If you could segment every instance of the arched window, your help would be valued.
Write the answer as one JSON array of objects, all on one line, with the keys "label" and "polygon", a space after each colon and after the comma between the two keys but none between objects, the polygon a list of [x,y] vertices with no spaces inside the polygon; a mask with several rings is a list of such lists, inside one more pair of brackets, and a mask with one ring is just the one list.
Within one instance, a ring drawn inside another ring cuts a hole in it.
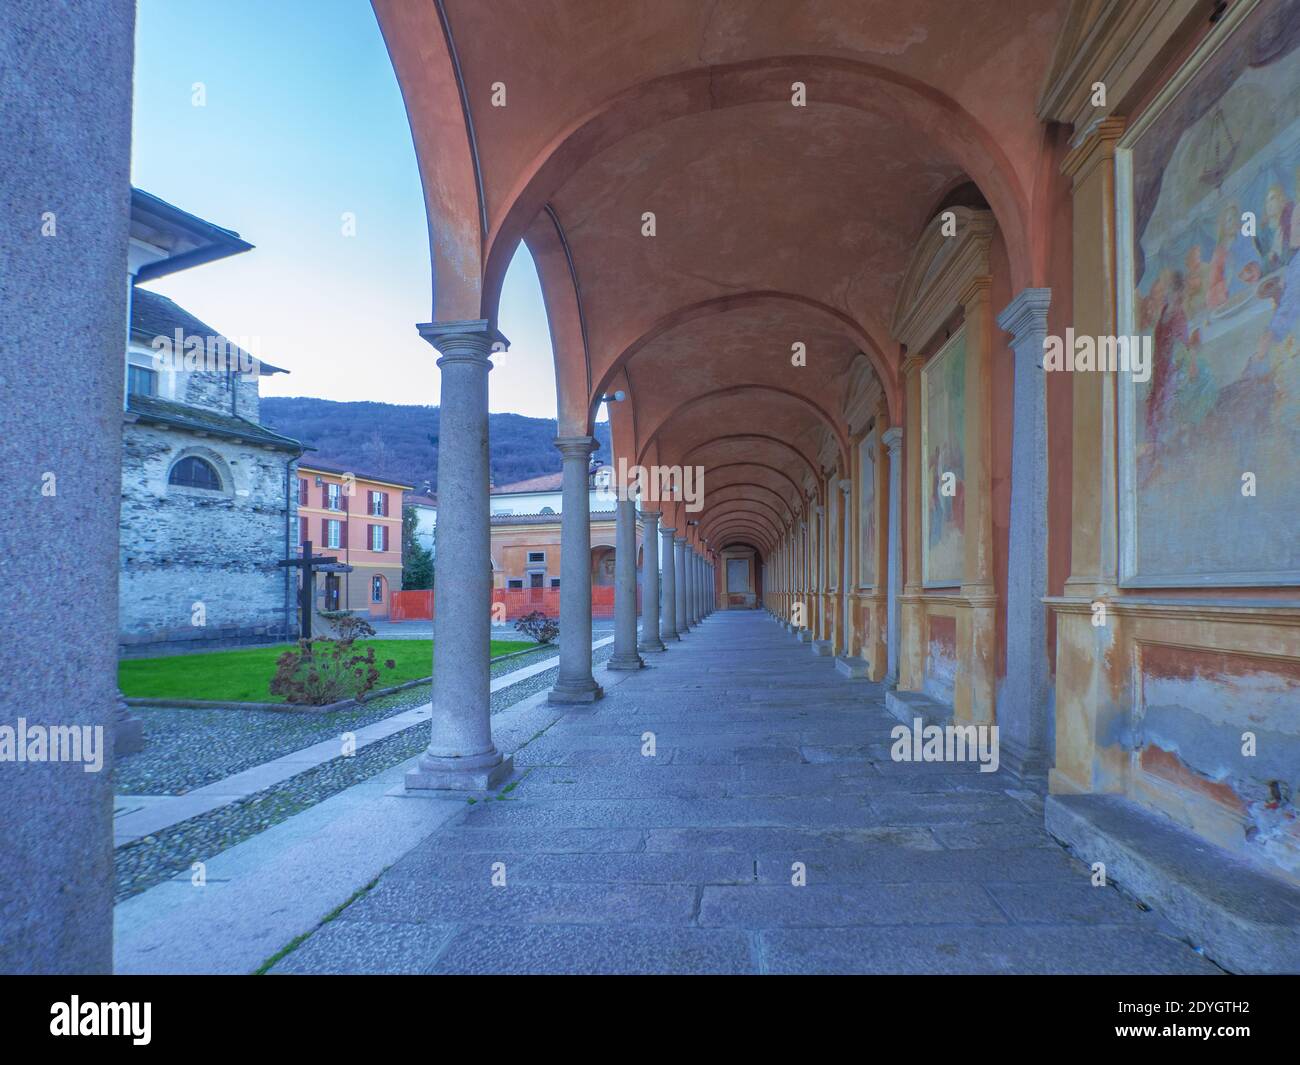
[{"label": "arched window", "polygon": [[221,478],[213,465],[201,458],[194,456],[187,456],[175,464],[170,471],[168,483],[172,485],[216,491],[222,491]]}]

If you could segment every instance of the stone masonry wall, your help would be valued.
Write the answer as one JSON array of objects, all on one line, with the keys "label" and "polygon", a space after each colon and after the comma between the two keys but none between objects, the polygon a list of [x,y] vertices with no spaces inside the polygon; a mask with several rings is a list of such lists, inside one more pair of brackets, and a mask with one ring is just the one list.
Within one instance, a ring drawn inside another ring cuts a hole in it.
[{"label": "stone masonry wall", "polygon": [[[285,476],[291,459],[287,453],[141,423],[126,425],[123,435],[119,636],[121,653],[127,654],[285,640],[286,571],[275,564],[285,556]],[[168,485],[168,474],[175,462],[187,455],[197,455],[214,464],[222,478],[222,492]],[[290,518],[296,522],[296,498],[289,498]],[[290,626],[296,626],[296,615],[290,610]]]}]

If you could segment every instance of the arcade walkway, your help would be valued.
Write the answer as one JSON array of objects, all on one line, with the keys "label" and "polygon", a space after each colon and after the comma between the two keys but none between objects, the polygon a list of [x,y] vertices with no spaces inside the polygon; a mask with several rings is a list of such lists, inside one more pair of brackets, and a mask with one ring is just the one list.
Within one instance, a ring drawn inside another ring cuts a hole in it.
[{"label": "arcade walkway", "polygon": [[[1092,888],[1087,870],[1044,834],[1039,797],[1019,790],[1005,772],[980,774],[974,766],[897,764],[889,760],[891,726],[878,685],[841,678],[830,658],[815,656],[762,613],[717,611],[666,653],[647,656],[648,668],[627,675],[598,671],[607,696],[592,706],[573,709],[515,754],[515,788],[476,802],[389,869],[371,889],[282,960],[274,972],[771,972],[1217,972],[1154,915],[1109,888]],[[793,863],[804,863],[807,886],[792,886]]]}]

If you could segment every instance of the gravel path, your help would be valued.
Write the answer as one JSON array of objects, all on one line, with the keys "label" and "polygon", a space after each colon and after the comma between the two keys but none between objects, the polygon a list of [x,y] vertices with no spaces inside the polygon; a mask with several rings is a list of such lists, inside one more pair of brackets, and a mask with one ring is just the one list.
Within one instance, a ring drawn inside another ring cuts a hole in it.
[{"label": "gravel path", "polygon": [[[349,787],[419,754],[427,744],[429,726],[427,720],[366,747],[350,758],[340,756],[242,800],[172,826],[157,834],[118,848],[115,853],[116,901],[126,898],[180,874],[188,875],[194,861],[203,861]],[[493,714],[553,685],[559,670],[556,666],[496,692],[490,697]],[[375,720],[429,700],[429,686],[421,686],[387,697],[384,701],[410,698],[371,719]],[[337,721],[322,731],[273,754],[249,762],[256,764],[346,729]],[[172,714],[214,713],[220,716],[222,728],[227,720],[245,721],[245,715],[228,711],[163,711]],[[493,664],[508,672],[537,659],[530,654]],[[187,752],[208,744],[211,737],[192,732]],[[601,664],[612,654],[612,644],[593,651],[593,664]],[[302,715],[267,714],[271,718],[291,717],[301,719]]]},{"label": "gravel path", "polygon": [[[425,684],[369,701],[360,706],[324,714],[248,710],[136,707],[131,711],[144,722],[146,743],[143,751],[120,758],[115,769],[114,790],[117,795],[179,795],[321,741],[360,728],[430,701],[431,685]],[[556,654],[555,646],[492,662],[491,675],[495,678]]]}]

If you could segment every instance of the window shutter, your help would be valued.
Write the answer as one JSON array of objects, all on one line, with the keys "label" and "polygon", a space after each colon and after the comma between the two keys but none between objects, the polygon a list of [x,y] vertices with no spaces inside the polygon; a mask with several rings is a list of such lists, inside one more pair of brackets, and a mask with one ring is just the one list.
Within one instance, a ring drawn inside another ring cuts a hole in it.
[{"label": "window shutter", "polygon": [[349,523],[346,521],[340,521],[340,548],[345,550],[348,546],[348,527]]},{"label": "window shutter", "polygon": [[381,505],[380,512],[382,516],[388,516],[389,512],[388,503],[389,497],[389,493],[383,492],[379,493]]},{"label": "window shutter", "polygon": [[321,544],[323,548],[329,545],[329,518],[321,518]]},{"label": "window shutter", "polygon": [[300,505],[308,505],[308,481],[304,478],[298,478],[298,501]]},{"label": "window shutter", "polygon": [[298,520],[299,526],[299,542],[300,544],[308,538],[308,518],[300,516]]},{"label": "window shutter", "polygon": [[389,527],[385,524],[382,531],[382,548],[385,552],[389,550]]}]

